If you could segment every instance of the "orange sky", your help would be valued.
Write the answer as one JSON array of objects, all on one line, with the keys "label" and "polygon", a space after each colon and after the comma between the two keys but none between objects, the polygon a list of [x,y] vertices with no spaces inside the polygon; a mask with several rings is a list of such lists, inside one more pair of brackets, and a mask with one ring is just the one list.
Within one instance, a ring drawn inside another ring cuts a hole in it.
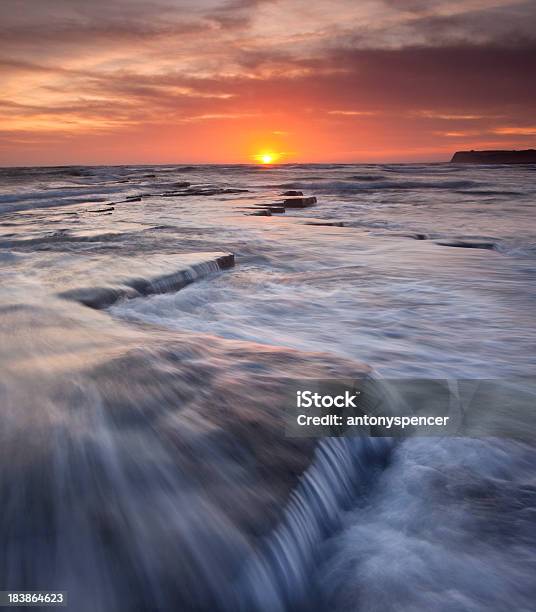
[{"label": "orange sky", "polygon": [[0,13],[0,165],[138,163],[248,163],[262,151],[276,152],[281,162],[446,160],[457,148],[526,148],[536,146],[536,37],[536,3],[505,0],[233,0],[1,0]]}]

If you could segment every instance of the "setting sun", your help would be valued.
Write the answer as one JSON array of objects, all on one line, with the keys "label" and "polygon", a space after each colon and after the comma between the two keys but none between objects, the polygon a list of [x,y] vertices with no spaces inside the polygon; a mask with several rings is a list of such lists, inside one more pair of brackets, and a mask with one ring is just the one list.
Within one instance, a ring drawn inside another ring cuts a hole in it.
[{"label": "setting sun", "polygon": [[276,153],[269,151],[265,151],[255,155],[255,159],[256,159],[258,163],[264,164],[266,165],[271,164],[276,162],[280,156]]}]

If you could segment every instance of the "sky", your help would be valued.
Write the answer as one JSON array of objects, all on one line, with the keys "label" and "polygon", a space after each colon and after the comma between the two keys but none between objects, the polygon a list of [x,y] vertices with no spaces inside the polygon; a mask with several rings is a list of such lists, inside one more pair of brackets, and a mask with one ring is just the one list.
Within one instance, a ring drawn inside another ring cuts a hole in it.
[{"label": "sky", "polygon": [[443,161],[460,149],[536,147],[536,1],[483,0],[0,0],[0,165],[248,163],[269,152],[281,163]]}]

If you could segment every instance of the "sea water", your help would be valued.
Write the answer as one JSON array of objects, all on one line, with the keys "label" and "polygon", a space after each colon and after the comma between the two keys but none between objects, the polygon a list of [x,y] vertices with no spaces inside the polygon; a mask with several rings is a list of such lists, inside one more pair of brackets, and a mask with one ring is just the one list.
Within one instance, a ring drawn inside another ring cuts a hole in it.
[{"label": "sea water", "polygon": [[[220,392],[244,399],[244,389],[256,389],[262,369],[255,357],[267,350],[266,368],[280,359],[299,360],[294,376],[313,377],[319,373],[316,363],[367,363],[378,377],[501,379],[533,376],[536,370],[536,167],[454,165],[121,166],[0,169],[0,353],[4,372],[1,375],[3,589],[68,586],[78,610],[530,610],[534,597],[535,449],[514,440],[410,439],[395,444],[387,440],[321,441],[299,478],[275,497],[281,505],[261,530],[261,503],[250,518],[225,489],[241,482],[243,491],[271,499],[253,464],[240,468],[250,452],[236,444],[233,433],[224,439],[203,430],[202,445],[180,447],[180,462],[161,432],[195,431],[196,410],[174,423],[175,414],[166,412],[166,428],[152,418],[155,406],[186,405],[194,397],[200,412],[206,408],[203,398],[208,381],[216,381]],[[57,297],[73,287],[92,287],[103,275],[151,279],[155,269],[173,265],[176,257],[192,253],[234,253],[234,269],[218,272],[209,266],[207,275],[180,290],[119,300],[100,313]],[[284,215],[255,216],[256,206],[282,201],[284,190],[299,190],[318,199],[315,207],[289,210]],[[156,348],[142,352],[149,341],[163,351],[179,338],[164,358]],[[206,461],[206,474],[196,471],[196,453]],[[108,413],[113,397],[122,417]],[[197,193],[176,185],[188,181]],[[287,447],[283,466],[292,465]],[[132,345],[123,361],[117,355]]]}]

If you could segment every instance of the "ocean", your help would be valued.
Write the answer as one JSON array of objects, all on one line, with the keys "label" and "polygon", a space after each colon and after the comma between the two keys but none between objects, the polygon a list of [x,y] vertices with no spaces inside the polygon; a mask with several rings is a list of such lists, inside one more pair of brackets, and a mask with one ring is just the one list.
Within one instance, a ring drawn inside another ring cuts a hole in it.
[{"label": "ocean", "polygon": [[[3,589],[66,590],[76,612],[144,610],[304,612],[533,609],[536,562],[536,448],[526,441],[491,437],[294,439],[285,437],[282,416],[273,408],[282,397],[282,378],[333,378],[359,375],[390,379],[530,379],[536,372],[536,165],[492,166],[454,164],[264,165],[0,168],[0,451],[3,465],[0,480],[0,573]],[[318,199],[315,205],[261,217],[266,205],[282,202],[290,189]]]}]

